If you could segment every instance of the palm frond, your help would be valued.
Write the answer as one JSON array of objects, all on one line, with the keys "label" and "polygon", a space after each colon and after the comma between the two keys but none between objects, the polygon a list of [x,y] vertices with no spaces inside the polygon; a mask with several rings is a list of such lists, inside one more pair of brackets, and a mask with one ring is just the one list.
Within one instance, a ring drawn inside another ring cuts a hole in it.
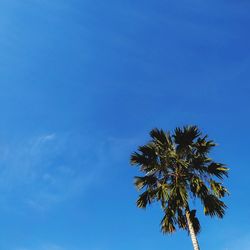
[{"label": "palm frond", "polygon": [[206,138],[207,140],[207,135],[202,138],[198,138],[194,145],[194,147],[197,151],[197,153],[201,155],[205,155],[209,153],[214,146],[215,148],[216,144],[211,140],[207,141]]},{"label": "palm frond", "polygon": [[187,230],[187,222],[186,217],[182,209],[180,208],[178,208],[177,213],[177,221],[179,228],[186,230]]},{"label": "palm frond", "polygon": [[204,198],[205,197],[209,194],[209,191],[206,185],[203,181],[203,180],[196,176],[193,176],[190,181],[190,190],[192,193],[194,197]]},{"label": "palm frond", "polygon": [[133,179],[135,179],[134,183],[137,189],[140,190],[144,188],[144,187],[151,188],[154,186],[155,188],[157,185],[157,180],[158,180],[155,176],[151,175],[147,176],[145,176],[141,177],[137,176]]},{"label": "palm frond", "polygon": [[152,143],[139,147],[138,150],[139,152],[133,152],[130,159],[131,165],[135,165],[140,166],[141,171],[148,173],[149,172],[153,171],[157,168],[158,162],[157,150]]},{"label": "palm frond", "polygon": [[191,172],[198,171],[200,173],[204,173],[204,174],[208,173],[208,171],[207,164],[211,163],[212,159],[208,157],[200,155],[194,155],[190,160],[189,164],[190,170]]},{"label": "palm frond", "polygon": [[221,183],[219,183],[211,179],[209,181],[211,189],[214,194],[215,195],[219,198],[221,198],[230,193],[228,191]]},{"label": "palm frond", "polygon": [[175,142],[180,148],[184,148],[188,146],[192,145],[193,141],[201,135],[201,133],[199,130],[197,126],[184,126],[183,128],[177,127],[175,130],[173,137]]},{"label": "palm frond", "polygon": [[166,204],[169,199],[170,194],[168,193],[170,193],[170,189],[169,185],[168,185],[164,183],[165,184],[161,184],[157,187],[156,192],[157,199],[156,197],[156,199],[161,202],[161,205],[164,210],[166,208]]},{"label": "palm frond", "polygon": [[229,169],[225,167],[225,165],[220,163],[212,162],[213,163],[209,164],[207,171],[209,174],[217,177],[220,179],[223,179],[224,175],[226,177],[228,177],[228,173]]},{"label": "palm frond", "polygon": [[152,130],[151,129],[150,135],[154,142],[159,143],[159,145],[164,146],[166,148],[170,147],[172,145],[172,141],[171,137],[169,133],[165,133],[161,128],[160,130],[156,128]]},{"label": "palm frond", "polygon": [[169,195],[169,202],[170,204],[174,204],[174,206],[179,207],[177,206],[184,207],[188,205],[188,193],[186,189],[183,185],[179,185],[173,184],[172,188]]},{"label": "palm frond", "polygon": [[208,215],[212,217],[216,216],[220,218],[221,218],[224,216],[226,207],[225,203],[218,199],[215,195],[210,194],[208,195],[202,199],[204,206],[204,211],[205,215]]},{"label": "palm frond", "polygon": [[170,234],[175,232],[176,230],[175,223],[176,225],[175,216],[175,211],[174,211],[170,209],[166,209],[165,212],[164,216],[161,222],[161,231],[164,233],[170,233]]},{"label": "palm frond", "polygon": [[142,208],[146,208],[147,206],[147,205],[151,204],[154,200],[156,198],[155,193],[153,190],[147,190],[141,194],[138,199],[136,203],[137,205],[137,207]]}]

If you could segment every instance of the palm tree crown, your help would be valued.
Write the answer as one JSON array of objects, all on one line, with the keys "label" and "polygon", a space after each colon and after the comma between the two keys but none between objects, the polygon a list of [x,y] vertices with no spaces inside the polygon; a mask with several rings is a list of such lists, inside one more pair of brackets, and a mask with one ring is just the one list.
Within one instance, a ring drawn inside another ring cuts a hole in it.
[{"label": "palm tree crown", "polygon": [[161,228],[163,233],[171,233],[175,232],[177,227],[191,232],[188,224],[189,220],[196,235],[200,230],[200,224],[196,214],[196,210],[190,210],[190,200],[199,199],[203,205],[205,215],[214,216],[222,218],[225,212],[226,207],[225,203],[220,199],[229,193],[221,182],[223,178],[228,176],[228,168],[223,164],[215,162],[208,156],[211,150],[216,144],[201,133],[197,126],[187,126],[180,128],[176,128],[173,134],[158,129],[154,129],[150,132],[151,140],[145,145],[139,147],[137,152],[134,152],[131,156],[131,164],[139,166],[140,170],[144,176],[135,176],[135,185],[141,192],[137,201],[138,208],[145,208],[151,203],[155,201],[159,201],[164,212],[164,216],[161,222]]}]

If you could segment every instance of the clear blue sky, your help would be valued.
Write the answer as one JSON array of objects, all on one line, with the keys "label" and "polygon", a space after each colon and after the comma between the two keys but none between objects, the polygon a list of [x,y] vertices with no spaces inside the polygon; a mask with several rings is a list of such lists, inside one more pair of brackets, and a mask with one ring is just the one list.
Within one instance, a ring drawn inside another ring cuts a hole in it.
[{"label": "clear blue sky", "polygon": [[185,232],[179,232],[172,236],[164,236],[159,232],[160,210],[156,205],[145,212],[134,207],[137,194],[132,184],[136,170],[129,166],[129,155],[139,145],[147,141],[149,129],[156,127],[172,130],[176,126],[187,124],[197,124],[220,145],[213,154],[216,160],[224,162],[231,168],[230,177],[226,182],[232,196],[227,200],[229,208],[224,220],[201,218],[202,232],[199,238],[202,250],[250,250],[249,154],[250,129],[250,75],[249,71],[250,55],[250,1],[222,0],[199,1],[195,0],[167,1],[111,0],[102,1],[91,0],[0,0],[0,224],[0,250],[168,250],[192,250],[191,242]]}]

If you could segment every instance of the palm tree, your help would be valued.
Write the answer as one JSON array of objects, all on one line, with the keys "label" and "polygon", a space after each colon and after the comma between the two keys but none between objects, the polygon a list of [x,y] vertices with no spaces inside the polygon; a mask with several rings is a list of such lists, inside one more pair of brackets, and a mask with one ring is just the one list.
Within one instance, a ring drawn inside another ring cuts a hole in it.
[{"label": "palm tree", "polygon": [[200,232],[200,224],[196,214],[196,210],[191,208],[190,201],[199,199],[204,209],[205,215],[214,216],[221,218],[225,215],[226,204],[220,199],[229,193],[221,182],[223,178],[228,176],[228,168],[223,164],[214,161],[208,156],[211,149],[217,145],[201,133],[197,126],[186,126],[182,128],[176,128],[173,134],[158,129],[154,129],[150,132],[151,140],[145,145],[139,147],[137,152],[134,152],[131,156],[131,164],[139,166],[140,170],[144,176],[135,176],[135,185],[141,192],[137,201],[138,208],[145,208],[151,203],[156,201],[160,202],[164,215],[161,224],[161,229],[163,233],[171,233],[175,232],[177,227],[181,229],[187,230],[191,238],[194,250],[200,250],[196,235]]}]

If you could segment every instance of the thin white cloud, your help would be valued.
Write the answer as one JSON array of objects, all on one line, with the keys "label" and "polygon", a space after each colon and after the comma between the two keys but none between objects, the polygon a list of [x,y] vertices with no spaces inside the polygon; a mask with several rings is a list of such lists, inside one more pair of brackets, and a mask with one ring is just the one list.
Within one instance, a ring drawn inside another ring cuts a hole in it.
[{"label": "thin white cloud", "polygon": [[40,211],[44,211],[62,202],[78,196],[82,196],[91,185],[98,183],[101,175],[105,175],[110,166],[120,164],[113,164],[126,154],[126,148],[130,147],[131,143],[134,144],[133,140],[109,138],[105,140],[101,140],[97,138],[94,139],[88,135],[59,135],[55,133],[49,133],[33,137],[20,142],[7,145],[0,145],[0,192],[2,195],[0,197],[1,209],[5,208],[8,209],[18,207],[18,209],[28,207]]},{"label": "thin white cloud", "polygon": [[45,143],[43,142],[54,140],[56,136],[55,133],[51,133],[51,134],[44,135],[38,138],[38,142]]},{"label": "thin white cloud", "polygon": [[[56,204],[84,191],[91,182],[96,172],[91,170],[96,168],[87,169],[89,158],[85,155],[89,149],[79,147],[78,149],[72,147],[74,143],[69,136],[58,136],[54,133],[50,133],[41,136],[37,136],[23,142],[10,145],[0,145],[0,164],[1,168],[0,179],[0,192],[6,194],[1,197],[1,203],[9,207],[9,201],[16,200],[20,204],[29,206],[41,210],[49,208],[51,205]],[[14,196],[19,199],[10,199]]]}]

